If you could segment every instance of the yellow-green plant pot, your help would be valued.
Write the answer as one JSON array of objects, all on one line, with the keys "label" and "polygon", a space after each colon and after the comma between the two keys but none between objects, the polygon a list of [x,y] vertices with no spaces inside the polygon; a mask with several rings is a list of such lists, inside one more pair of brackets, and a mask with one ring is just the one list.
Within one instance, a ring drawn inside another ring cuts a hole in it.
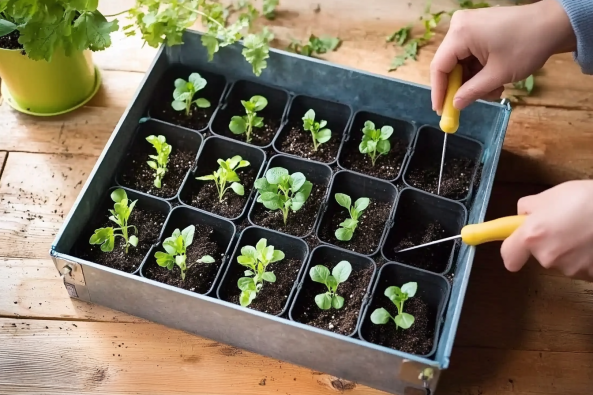
[{"label": "yellow-green plant pot", "polygon": [[38,61],[31,60],[19,50],[12,50],[0,49],[0,78],[2,82],[1,93],[7,103],[17,110],[28,114],[40,116],[49,116],[61,114],[71,111],[83,105],[91,99],[100,87],[100,74],[97,68],[93,65],[91,51],[75,52],[70,56],[66,56],[61,48],[56,51],[50,63],[44,60]]}]

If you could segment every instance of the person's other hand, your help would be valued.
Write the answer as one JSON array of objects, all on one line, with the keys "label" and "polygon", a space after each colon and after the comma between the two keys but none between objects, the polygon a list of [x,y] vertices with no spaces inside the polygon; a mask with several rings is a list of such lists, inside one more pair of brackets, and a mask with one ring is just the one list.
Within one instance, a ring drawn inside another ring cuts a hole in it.
[{"label": "person's other hand", "polygon": [[458,11],[453,14],[449,30],[433,58],[430,68],[433,110],[440,114],[447,88],[448,75],[458,62],[464,66],[464,83],[458,91],[454,100],[454,105],[459,111],[478,99],[495,100],[501,97],[504,84],[524,79],[543,66],[547,59],[554,54],[573,50],[576,46],[576,38],[567,14],[557,0],[543,0],[534,4]]},{"label": "person's other hand", "polygon": [[584,279],[593,279],[593,181],[587,181],[572,181],[564,183],[536,195],[524,197],[518,201],[518,214],[527,214],[528,216],[522,226],[503,242],[501,252],[506,268],[513,273],[522,268],[532,254],[544,268],[558,270],[566,276]]}]

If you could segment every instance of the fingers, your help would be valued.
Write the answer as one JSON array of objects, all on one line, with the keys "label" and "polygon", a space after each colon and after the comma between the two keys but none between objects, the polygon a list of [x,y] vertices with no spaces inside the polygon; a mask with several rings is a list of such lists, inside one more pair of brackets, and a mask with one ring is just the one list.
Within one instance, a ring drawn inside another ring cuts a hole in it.
[{"label": "fingers", "polygon": [[499,87],[499,88],[492,91],[480,98],[484,100],[495,101],[501,98],[502,94],[504,90],[504,87]]},{"label": "fingers", "polygon": [[517,205],[517,215],[528,215],[533,213],[537,208],[539,199],[539,195],[529,195],[531,196],[526,196],[518,200]]},{"label": "fingers", "polygon": [[524,234],[524,225],[518,229],[509,237],[504,241],[501,247],[501,254],[505,267],[511,272],[517,272],[523,267],[530,257],[531,253],[526,244]]},{"label": "fingers", "polygon": [[499,91],[504,84],[503,78],[501,76],[497,71],[497,67],[492,62],[488,62],[481,71],[477,73],[474,77],[465,82],[458,91],[454,99],[454,107],[460,110],[477,100],[485,97],[493,92]]}]

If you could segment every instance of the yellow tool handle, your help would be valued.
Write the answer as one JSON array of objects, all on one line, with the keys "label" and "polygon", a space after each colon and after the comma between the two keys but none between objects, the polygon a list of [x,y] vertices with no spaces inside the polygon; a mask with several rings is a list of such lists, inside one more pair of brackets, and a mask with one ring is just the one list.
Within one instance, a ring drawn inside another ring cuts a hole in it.
[{"label": "yellow tool handle", "polygon": [[458,90],[462,86],[463,70],[461,65],[458,63],[448,77],[448,86],[443,106],[442,114],[439,126],[444,133],[455,133],[459,126],[459,121],[460,111],[453,106],[453,100]]},{"label": "yellow tool handle", "polygon": [[473,246],[493,241],[501,241],[507,238],[518,228],[523,224],[527,216],[525,215],[518,215],[514,216],[503,217],[498,219],[477,224],[466,225],[461,231],[462,241],[467,244]]}]

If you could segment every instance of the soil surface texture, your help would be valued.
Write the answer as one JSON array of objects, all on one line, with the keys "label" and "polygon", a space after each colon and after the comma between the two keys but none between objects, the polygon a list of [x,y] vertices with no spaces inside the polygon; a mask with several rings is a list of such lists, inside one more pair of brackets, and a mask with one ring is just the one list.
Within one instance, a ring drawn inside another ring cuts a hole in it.
[{"label": "soil surface texture", "polygon": [[[190,108],[189,116],[186,114],[185,110],[179,111],[174,110],[171,105],[173,99],[171,90],[171,97],[167,96],[157,96],[157,102],[153,107],[150,115],[154,118],[180,126],[192,129],[198,131],[207,128],[211,117],[216,108],[216,104],[211,101],[211,107],[207,108],[200,108],[193,104]],[[199,97],[199,92],[195,97]]]},{"label": "soil surface texture", "polygon": [[[440,192],[440,196],[455,200],[460,200],[465,198],[468,194],[475,166],[475,161],[467,158],[446,158],[444,165]],[[422,161],[418,168],[410,169],[406,176],[406,180],[411,186],[437,195],[440,166],[440,162],[426,159]]]},{"label": "soil surface texture", "polygon": [[155,155],[156,152],[152,145],[142,138],[132,148],[130,153],[125,162],[121,175],[121,183],[127,187],[134,189],[162,198],[171,198],[176,195],[187,173],[192,166],[196,156],[198,147],[191,149],[184,147],[173,146],[167,167],[167,172],[162,180],[160,189],[154,186],[154,178],[155,171],[147,165],[147,161],[150,160],[149,155]]},{"label": "soil surface texture", "polygon": [[370,314],[377,308],[384,308],[394,317],[397,313],[397,307],[381,292],[376,295],[371,309],[368,310],[368,318],[369,322],[365,323],[366,327],[363,336],[367,341],[394,349],[413,354],[420,355],[426,355],[432,350],[434,337],[435,321],[435,312],[431,311],[428,305],[416,296],[408,300],[404,304],[404,312],[411,314],[415,319],[414,323],[409,329],[405,330],[396,327],[395,323],[391,320],[383,325],[376,325],[370,322]]},{"label": "soil surface texture", "polygon": [[397,251],[448,237],[445,231],[439,223],[435,222],[428,225],[408,222],[409,228],[409,233],[397,243],[393,251],[394,255],[393,260],[402,263],[437,273],[443,273],[447,267],[454,241],[440,243],[425,247],[401,253],[397,253]]},{"label": "soil surface texture", "polygon": [[[218,272],[220,268],[226,247],[220,246],[213,238],[213,229],[208,226],[196,224],[194,239],[192,243],[187,249],[186,253],[187,265],[194,263],[187,271],[185,281],[181,279],[181,271],[176,264],[172,270],[157,265],[155,259],[150,259],[143,270],[143,275],[147,278],[166,284],[201,294],[208,292],[212,286]],[[210,255],[215,259],[215,263],[197,263],[197,261],[205,255]],[[159,251],[164,251],[161,245]],[[168,238],[171,235],[163,235]]]},{"label": "soil surface texture", "polygon": [[326,190],[326,187],[314,184],[309,197],[301,209],[296,212],[290,211],[288,215],[286,226],[284,224],[282,210],[276,210],[273,211],[266,209],[262,203],[256,203],[251,214],[251,218],[254,224],[295,236],[301,237],[312,231],[315,223],[316,218]]},{"label": "soil surface texture", "polygon": [[[356,271],[354,269],[346,282],[339,284],[337,294],[345,298],[344,306],[340,309],[321,310],[315,303],[315,296],[326,292],[327,288],[324,284],[313,282],[310,278],[308,273],[306,273],[307,279],[297,300],[305,306],[293,309],[293,320],[322,329],[348,336],[355,331],[363,299],[373,274],[373,268],[370,267],[365,269]],[[328,267],[331,271],[335,265]],[[295,315],[294,311],[299,311],[298,315]]]},{"label": "soil surface texture", "polygon": [[[274,119],[264,119],[264,125],[260,128],[253,128],[251,135],[251,141],[248,143],[258,146],[265,146],[271,143],[280,126],[281,121]],[[231,132],[228,124],[222,124],[218,121],[214,130],[214,131],[222,135],[242,142],[246,142],[246,134],[240,134],[238,135]],[[236,114],[241,116],[244,114]]]},{"label": "soil surface texture", "polygon": [[17,29],[11,33],[7,35],[0,37],[0,48],[5,49],[11,50],[16,49],[22,49],[23,47],[18,41],[20,34]]},{"label": "soil surface texture", "polygon": [[339,210],[332,212],[328,210],[319,231],[319,236],[322,241],[332,244],[342,248],[363,254],[371,254],[377,249],[392,207],[390,203],[371,201],[369,206],[363,213],[359,220],[358,225],[350,241],[340,241],[335,236],[335,231],[339,228],[339,224],[349,217],[348,210],[339,206]]},{"label": "soil surface texture", "polygon": [[341,141],[342,135],[341,131],[336,132],[332,131],[332,136],[329,141],[318,146],[318,150],[314,152],[314,147],[311,132],[303,130],[302,122],[291,122],[284,127],[289,131],[283,140],[277,146],[282,152],[325,163],[329,163],[335,160],[337,156]]},{"label": "soil surface texture", "polygon": [[390,139],[391,147],[390,151],[385,155],[378,156],[376,160],[375,166],[373,166],[369,155],[360,153],[359,148],[360,140],[355,140],[344,144],[340,157],[340,162],[341,166],[347,169],[375,177],[387,180],[392,180],[397,177],[403,165],[404,158],[407,151],[407,144],[402,140],[393,138]]},{"label": "soil surface texture", "polygon": [[[109,252],[102,252],[99,245],[92,245],[88,242],[95,229],[107,227],[119,227],[116,224],[108,219],[109,214],[106,208],[102,218],[92,222],[92,230],[85,234],[78,241],[74,249],[74,255],[86,260],[126,272],[131,273],[137,270],[150,249],[158,240],[159,235],[166,219],[166,214],[155,211],[143,210],[141,202],[139,200],[132,212],[128,221],[128,225],[135,225],[138,230],[137,236],[139,240],[137,247],[129,246],[127,255],[124,248],[125,242],[123,237],[116,237],[113,251]],[[133,229],[129,229],[129,235],[134,234]]]},{"label": "soil surface texture", "polygon": [[[236,171],[244,188],[244,196],[237,195],[231,188],[224,194],[222,202],[219,199],[219,195],[214,181],[192,180],[189,200],[193,206],[227,218],[234,218],[240,215],[243,210],[252,189],[258,170],[251,167],[243,168]],[[198,177],[205,175],[200,173],[195,175]],[[227,187],[231,184],[227,182]]]},{"label": "soil surface texture", "polygon": [[[276,279],[275,283],[264,282],[264,284],[257,296],[248,307],[249,308],[273,315],[280,314],[286,305],[292,289],[297,278],[303,262],[295,259],[286,259],[272,263],[268,265],[266,271],[275,273]],[[246,268],[238,264],[236,260],[230,264],[238,266],[230,275],[226,290],[228,297],[228,301],[240,305],[239,301],[239,297],[241,293],[237,285],[238,278],[244,277],[244,271]]]}]

